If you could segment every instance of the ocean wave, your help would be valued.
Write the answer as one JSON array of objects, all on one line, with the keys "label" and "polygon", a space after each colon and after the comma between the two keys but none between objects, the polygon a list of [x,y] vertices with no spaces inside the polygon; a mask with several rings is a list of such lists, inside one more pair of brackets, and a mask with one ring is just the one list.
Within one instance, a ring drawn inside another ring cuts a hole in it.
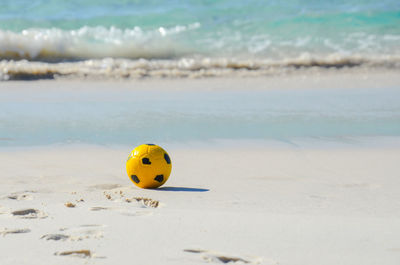
[{"label": "ocean wave", "polygon": [[94,27],[85,26],[76,30],[64,30],[56,28],[44,29],[27,29],[17,32],[0,30],[0,58],[5,59],[22,59],[53,62],[71,60],[80,60],[102,58],[106,57],[136,59],[139,58],[158,58],[160,59],[180,57],[190,52],[190,49],[173,40],[180,34],[196,29],[200,27],[200,22],[187,25],[179,25],[172,27],[160,27],[150,30],[144,30],[140,27],[136,27],[128,29],[121,29],[114,27],[107,28],[102,26]]},{"label": "ocean wave", "polygon": [[0,30],[0,59],[40,61],[45,62],[60,62],[107,58],[140,59],[180,59],[190,57],[213,57],[267,59],[285,60],[285,58],[296,58],[304,54],[311,53],[316,56],[325,58],[329,56],[339,54],[343,56],[358,54],[362,57],[373,57],[377,54],[388,56],[400,55],[399,41],[400,35],[387,33],[379,35],[362,32],[343,33],[336,36],[303,35],[288,37],[283,37],[279,34],[270,34],[259,32],[246,32],[245,30],[227,29],[221,31],[211,30],[198,22],[185,25],[177,25],[169,27],[158,27],[147,29],[136,27],[123,29],[115,27],[91,27],[87,26],[74,30],[65,30],[57,28],[33,28],[15,32],[7,30]]},{"label": "ocean wave", "polygon": [[295,58],[288,58],[280,60],[243,60],[228,58],[185,58],[164,60],[130,59],[117,59],[111,58],[83,60],[85,61],[51,63],[45,62],[34,62],[26,60],[12,61],[14,60],[4,60],[0,61],[0,80],[32,80],[36,79],[71,78],[119,79],[129,79],[153,77],[158,78],[186,78],[236,76],[259,76],[289,74],[301,70],[318,70],[351,68],[400,70],[400,56],[384,56],[366,57],[354,55],[352,56],[343,56],[335,53],[325,57],[314,57],[309,54],[304,54]]}]

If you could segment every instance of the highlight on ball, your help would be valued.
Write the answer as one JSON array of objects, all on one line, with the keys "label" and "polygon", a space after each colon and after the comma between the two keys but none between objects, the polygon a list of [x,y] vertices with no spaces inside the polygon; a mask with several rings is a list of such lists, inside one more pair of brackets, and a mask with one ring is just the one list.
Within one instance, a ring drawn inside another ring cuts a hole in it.
[{"label": "highlight on ball", "polygon": [[133,149],[127,160],[126,165],[127,174],[133,183],[137,186],[141,188],[155,188],[159,187],[165,183],[168,179],[170,175],[172,167],[170,156],[168,154],[164,149],[157,145],[153,144],[142,144]]}]

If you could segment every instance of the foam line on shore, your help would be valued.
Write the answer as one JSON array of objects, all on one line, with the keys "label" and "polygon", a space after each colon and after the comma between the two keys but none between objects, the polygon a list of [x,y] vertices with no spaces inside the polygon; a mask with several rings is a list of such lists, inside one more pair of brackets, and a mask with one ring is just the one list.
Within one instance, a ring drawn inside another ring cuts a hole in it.
[{"label": "foam line on shore", "polygon": [[11,60],[6,60],[0,61],[0,80],[20,80],[53,79],[58,77],[116,79],[132,79],[148,77],[163,78],[188,78],[211,77],[220,77],[236,75],[241,76],[255,76],[278,75],[286,74],[306,69],[318,70],[335,69],[347,69],[352,68],[398,70],[400,69],[400,57],[392,56],[379,56],[367,58],[355,55],[351,56],[343,56],[338,54],[334,54],[327,57],[312,56],[308,54],[304,54],[296,58],[291,58],[280,60],[270,60],[264,59],[256,60],[250,59],[248,60],[228,58],[186,58],[166,60],[154,60],[140,59],[136,60],[126,59],[117,59],[109,58],[67,62],[52,63],[44,62],[35,62],[24,60],[15,61]]}]

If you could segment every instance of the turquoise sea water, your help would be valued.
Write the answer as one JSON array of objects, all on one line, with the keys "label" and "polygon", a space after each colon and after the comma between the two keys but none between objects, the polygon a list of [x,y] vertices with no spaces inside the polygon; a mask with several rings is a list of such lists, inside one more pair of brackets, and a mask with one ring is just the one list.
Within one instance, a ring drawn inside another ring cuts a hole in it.
[{"label": "turquoise sea water", "polygon": [[288,0],[284,1],[272,0],[251,0],[247,1],[233,0],[199,1],[155,1],[133,0],[118,1],[106,0],[73,0],[69,1],[57,0],[2,0],[0,4],[0,59],[56,60],[87,59],[110,57],[136,59],[140,58],[153,59],[206,58],[272,59],[279,61],[310,57],[327,60],[336,60],[351,57],[372,59],[381,58],[389,60],[400,57],[400,2],[396,0],[348,0],[316,1]]}]

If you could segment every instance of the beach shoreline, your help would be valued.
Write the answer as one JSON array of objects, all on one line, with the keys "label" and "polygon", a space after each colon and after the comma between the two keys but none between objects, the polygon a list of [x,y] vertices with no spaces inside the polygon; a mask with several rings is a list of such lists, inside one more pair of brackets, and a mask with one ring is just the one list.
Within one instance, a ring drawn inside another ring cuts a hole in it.
[{"label": "beach shoreline", "polygon": [[287,140],[298,137],[330,138],[343,137],[397,136],[400,129],[398,121],[398,104],[400,77],[396,72],[353,73],[333,71],[327,74],[304,74],[250,78],[148,79],[126,81],[52,80],[1,82],[0,117],[1,121],[0,146],[37,145],[60,143],[119,144],[138,144],[142,141],[175,142],[206,141],[216,139]]},{"label": "beach shoreline", "polygon": [[[400,217],[399,174],[400,141],[397,127],[397,100],[400,77],[395,72],[357,73],[333,71],[323,75],[295,75],[254,78],[154,79],[127,81],[54,80],[0,82],[0,108],[3,108],[0,154],[0,230],[1,264],[108,264],[134,262],[140,264],[203,264],[207,263],[316,265],[321,263],[329,265],[378,264],[397,265],[399,258]],[[155,142],[167,150],[172,160],[172,175],[162,189],[146,190],[136,188],[125,173],[125,161],[137,142]],[[275,114],[280,120],[287,112],[297,114],[286,121],[304,120],[305,128],[316,127],[302,135],[299,127],[294,126],[293,134],[275,137],[287,132],[287,126],[271,136],[267,135],[278,123],[263,127],[265,120],[256,118]],[[115,141],[123,131],[120,126],[140,118],[147,122],[126,130],[126,137],[122,142]],[[233,119],[226,130],[213,130],[213,126],[223,123],[227,119]],[[134,135],[136,127],[146,131],[145,124],[155,124],[144,135]],[[348,130],[360,120],[369,125],[357,130]],[[325,125],[337,124],[326,131],[320,131],[319,116]],[[170,116],[184,118],[161,123],[163,119]],[[186,127],[179,127],[180,122],[193,121]],[[155,138],[170,131],[172,137]],[[343,117],[351,117],[349,122],[341,123]],[[259,135],[251,134],[257,130],[263,132]],[[257,117],[248,122],[247,116]],[[193,137],[183,138],[191,132]]]},{"label": "beach shoreline", "polygon": [[95,59],[53,63],[24,60],[0,60],[0,81],[10,81],[23,80],[27,81],[38,80],[51,80],[55,79],[66,80],[113,81],[122,81],[180,79],[187,79],[192,80],[214,78],[228,79],[233,78],[259,78],[308,76],[341,75],[351,74],[358,75],[373,75],[387,73],[398,74],[400,57],[363,60],[357,57],[342,57],[338,55],[328,59],[300,58],[277,61],[264,60],[224,58],[202,58],[196,59],[186,58],[166,60],[133,60],[113,58]]}]

